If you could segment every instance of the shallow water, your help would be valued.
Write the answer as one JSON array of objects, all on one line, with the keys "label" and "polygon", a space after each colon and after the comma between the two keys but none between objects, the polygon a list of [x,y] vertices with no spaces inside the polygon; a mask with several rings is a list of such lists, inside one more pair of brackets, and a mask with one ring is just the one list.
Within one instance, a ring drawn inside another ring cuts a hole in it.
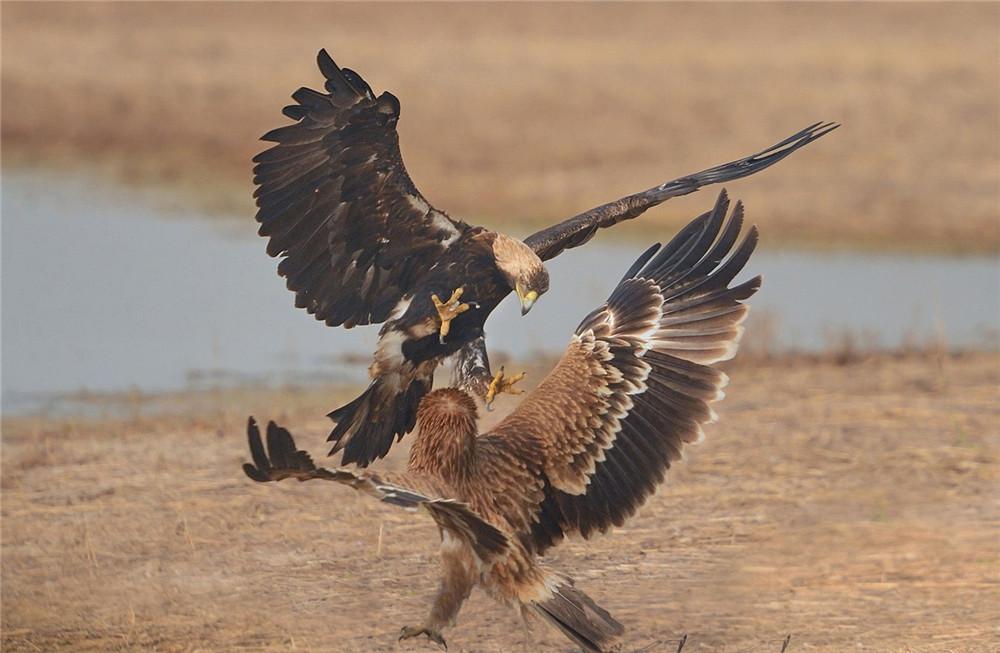
[{"label": "shallow water", "polygon": [[[135,194],[117,187],[43,173],[5,173],[2,188],[2,378],[4,412],[23,412],[44,406],[53,396],[77,391],[164,390],[239,382],[280,383],[313,379],[359,381],[364,378],[368,355],[374,349],[377,328],[330,329],[296,308],[251,222],[206,220],[197,215],[164,214]],[[977,346],[996,336],[1000,321],[1000,258],[987,256],[961,257],[764,251],[756,254],[743,278],[762,272],[765,285],[751,303],[759,332],[765,329],[759,315],[767,315],[769,339],[780,348],[814,350],[829,346],[832,337],[845,330],[868,335],[879,347],[943,337],[950,346]],[[562,349],[579,320],[604,298],[645,244],[616,242],[605,235],[550,262],[551,290],[525,319],[520,316],[516,300],[508,298],[486,324],[491,350],[518,355]]]}]

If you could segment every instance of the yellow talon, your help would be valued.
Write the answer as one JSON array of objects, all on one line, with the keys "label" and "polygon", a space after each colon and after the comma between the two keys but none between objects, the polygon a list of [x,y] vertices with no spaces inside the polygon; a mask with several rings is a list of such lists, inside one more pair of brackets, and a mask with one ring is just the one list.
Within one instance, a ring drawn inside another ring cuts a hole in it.
[{"label": "yellow talon", "polygon": [[504,376],[504,368],[502,365],[500,370],[495,374],[488,387],[485,398],[485,403],[488,410],[492,410],[492,404],[497,394],[503,393],[514,394],[523,394],[523,390],[511,387],[526,376],[526,372],[521,372],[509,378]]},{"label": "yellow talon", "polygon": [[450,330],[450,324],[453,319],[459,315],[469,310],[470,304],[461,303],[459,300],[464,291],[464,287],[460,287],[454,290],[450,298],[446,301],[442,302],[436,294],[431,294],[431,298],[437,311],[441,323],[439,331],[439,342],[444,345],[444,341]]}]

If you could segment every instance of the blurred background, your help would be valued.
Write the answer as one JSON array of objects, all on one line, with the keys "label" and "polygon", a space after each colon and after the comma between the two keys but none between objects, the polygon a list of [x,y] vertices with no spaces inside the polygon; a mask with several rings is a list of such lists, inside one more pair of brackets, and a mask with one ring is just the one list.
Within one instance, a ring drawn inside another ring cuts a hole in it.
[{"label": "blurred background", "polygon": [[[262,148],[258,135],[287,121],[279,112],[297,86],[321,86],[314,56],[320,47],[402,101],[401,136],[404,159],[416,184],[432,203],[458,217],[521,236],[603,202],[761,149],[818,120],[839,120],[844,127],[761,174],[728,185],[762,231],[762,251],[751,271],[765,275],[746,347],[767,352],[924,346],[995,348],[1000,317],[1000,93],[996,5],[802,4],[622,5],[417,5],[5,3],[3,14],[3,398],[5,410],[39,410],[65,394],[169,390],[186,386],[362,378],[375,330],[330,330],[295,309],[254,231],[250,158]],[[553,290],[524,322],[506,303],[487,326],[495,351],[517,356],[560,349],[577,319],[602,299],[634,256],[710,206],[718,187],[672,201],[552,262]]]},{"label": "blurred background", "polygon": [[[397,651],[397,628],[423,614],[436,567],[434,525],[343,492],[304,485],[256,487],[240,474],[247,414],[285,423],[318,459],[330,424],[325,414],[354,395],[364,381],[378,328],[330,329],[296,308],[255,230],[250,158],[263,148],[258,135],[288,122],[279,112],[299,86],[322,87],[314,57],[320,48],[402,102],[399,136],[408,171],[427,199],[452,215],[521,237],[599,204],[758,151],[819,120],[839,121],[842,127],[759,174],[727,185],[761,229],[761,245],[745,273],[765,275],[716,425],[635,518],[606,538],[565,544],[553,558],[629,628],[625,650],[674,651],[683,632],[696,651],[998,651],[1000,485],[1000,6],[996,3],[427,4],[3,2],[0,7],[2,38],[2,334],[2,646],[5,651]],[[551,290],[525,319],[509,298],[486,324],[494,362],[529,371],[526,388],[539,381],[582,317],[603,300],[635,256],[713,205],[719,186],[659,206],[550,262]],[[454,650],[500,653],[520,646],[518,619],[476,594],[449,638]],[[483,430],[518,403],[506,395],[484,419]],[[409,437],[378,465],[404,466]],[[566,650],[557,633],[544,650]]]}]

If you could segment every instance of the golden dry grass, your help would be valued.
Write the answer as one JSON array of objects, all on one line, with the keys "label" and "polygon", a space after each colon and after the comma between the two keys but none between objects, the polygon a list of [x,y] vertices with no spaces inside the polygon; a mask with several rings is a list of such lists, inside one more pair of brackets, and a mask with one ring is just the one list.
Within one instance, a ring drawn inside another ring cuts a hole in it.
[{"label": "golden dry grass", "polygon": [[[572,541],[558,548],[550,563],[568,572],[629,627],[624,651],[689,634],[686,651],[777,653],[790,633],[790,651],[985,652],[1000,649],[1000,512],[997,501],[1000,442],[1000,358],[993,353],[958,356],[871,357],[847,366],[790,359],[740,365],[706,441],[673,470],[667,484],[626,527],[589,542]],[[396,511],[340,488],[317,484],[253,485],[238,469],[247,456],[242,430],[247,412],[288,423],[303,446],[320,455],[327,422],[315,417],[344,397],[345,390],[317,389],[291,392],[181,396],[137,408],[136,417],[118,420],[6,420],[3,437],[3,651],[431,651],[426,643],[396,644],[397,628],[420,618],[434,589],[436,533],[428,518]],[[451,650],[485,653],[522,650],[518,622],[513,614],[476,593],[449,636]],[[562,637],[538,626],[539,651],[570,651]],[[394,451],[387,465],[401,465],[406,446]],[[676,642],[647,649],[663,653],[676,650]]]},{"label": "golden dry grass", "polygon": [[[249,158],[260,148],[256,136],[283,121],[278,112],[296,86],[318,83],[313,58],[321,46],[364,74],[378,91],[390,88],[404,103],[400,128],[406,162],[418,185],[433,202],[457,215],[495,225],[553,221],[621,195],[745,154],[819,119],[842,120],[844,128],[751,180],[731,185],[735,195],[744,198],[769,243],[997,251],[1000,246],[1000,61],[999,4],[818,4],[498,5],[212,4],[3,3],[3,135],[6,163],[67,161],[108,162],[127,178],[169,180],[177,203],[201,202],[249,216]],[[710,200],[703,196],[676,200],[643,219],[676,225],[701,211]]]}]

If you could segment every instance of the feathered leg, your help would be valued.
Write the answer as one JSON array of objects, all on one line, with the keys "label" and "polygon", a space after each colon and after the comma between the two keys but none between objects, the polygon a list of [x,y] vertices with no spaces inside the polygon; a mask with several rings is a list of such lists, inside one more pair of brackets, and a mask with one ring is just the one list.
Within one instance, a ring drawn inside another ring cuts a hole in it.
[{"label": "feathered leg", "polygon": [[441,551],[443,575],[439,589],[426,622],[421,626],[404,626],[400,633],[400,640],[422,635],[426,636],[447,650],[447,644],[441,632],[444,628],[454,625],[461,607],[469,596],[478,579],[475,560],[468,547],[443,530]]},{"label": "feathered leg", "polygon": [[477,397],[484,397],[493,378],[485,341],[485,336],[481,336],[475,340],[464,345],[454,356],[450,385]]},{"label": "feathered leg", "polygon": [[525,377],[525,371],[508,378],[503,367],[494,375],[491,371],[484,336],[464,345],[454,356],[451,385],[471,394],[482,398],[488,410],[492,410],[492,404],[496,396],[501,393],[522,394],[522,390],[513,388],[514,384]]}]

